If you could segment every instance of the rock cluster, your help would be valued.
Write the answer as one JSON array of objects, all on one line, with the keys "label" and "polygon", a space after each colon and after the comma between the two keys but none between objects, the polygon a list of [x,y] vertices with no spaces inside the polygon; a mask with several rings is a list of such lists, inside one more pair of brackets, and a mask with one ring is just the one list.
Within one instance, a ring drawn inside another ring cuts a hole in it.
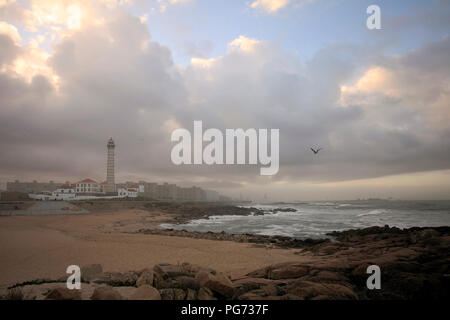
[{"label": "rock cluster", "polygon": [[67,290],[64,277],[55,280],[45,279],[32,281],[16,285],[3,295],[3,299],[25,299],[76,300],[86,299],[97,300],[198,300],[231,299],[234,295],[234,286],[229,277],[212,269],[202,267],[188,263],[184,263],[180,265],[160,264],[139,271],[117,272],[103,272],[101,265],[95,264],[82,267],[82,279],[81,290]]},{"label": "rock cluster", "polygon": [[[67,290],[64,277],[55,280],[47,279],[40,279],[16,285],[2,295],[4,299],[46,299],[69,300],[85,299],[102,300],[121,300],[125,299],[144,300],[291,300],[305,299],[318,300],[327,299],[450,299],[450,227],[398,229],[385,226],[331,233],[339,241],[331,242],[324,242],[306,246],[296,254],[309,258],[296,261],[275,264],[255,270],[238,279],[232,279],[225,274],[190,263],[176,265],[168,264],[159,264],[139,271],[117,272],[103,272],[101,265],[89,265],[82,268],[82,290]],[[366,285],[366,281],[369,276],[366,272],[369,265],[378,265],[381,269],[381,290],[369,290]]]},{"label": "rock cluster", "polygon": [[300,239],[283,236],[256,235],[258,234],[231,234],[223,232],[218,233],[208,232],[201,232],[182,230],[146,228],[136,231],[136,233],[171,236],[184,237],[199,239],[203,239],[223,241],[231,241],[245,243],[253,243],[256,245],[268,248],[301,248],[331,241],[328,239]]}]

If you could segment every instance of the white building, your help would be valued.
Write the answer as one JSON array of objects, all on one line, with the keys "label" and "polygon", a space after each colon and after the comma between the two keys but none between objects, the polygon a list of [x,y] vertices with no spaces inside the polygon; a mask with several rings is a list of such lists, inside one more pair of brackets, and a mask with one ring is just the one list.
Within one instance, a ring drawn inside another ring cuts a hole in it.
[{"label": "white building", "polygon": [[56,199],[67,200],[74,199],[76,196],[76,185],[74,184],[72,185],[64,185],[52,192],[52,198]]},{"label": "white building", "polygon": [[99,183],[91,179],[85,179],[81,181],[76,183],[76,193],[79,194],[91,194],[102,193],[102,189]]},{"label": "white building", "polygon": [[134,198],[138,196],[139,188],[139,186],[135,185],[124,188],[119,188],[118,191],[118,197],[123,198],[123,197],[127,197]]}]

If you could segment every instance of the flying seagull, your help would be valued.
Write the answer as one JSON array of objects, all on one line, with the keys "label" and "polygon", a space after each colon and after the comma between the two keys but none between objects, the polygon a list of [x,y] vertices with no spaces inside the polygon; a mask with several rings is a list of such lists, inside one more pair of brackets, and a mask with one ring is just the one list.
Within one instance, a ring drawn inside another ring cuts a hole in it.
[{"label": "flying seagull", "polygon": [[320,148],[316,150],[312,148],[310,148],[314,154],[316,154],[321,150],[323,149],[321,148]]}]

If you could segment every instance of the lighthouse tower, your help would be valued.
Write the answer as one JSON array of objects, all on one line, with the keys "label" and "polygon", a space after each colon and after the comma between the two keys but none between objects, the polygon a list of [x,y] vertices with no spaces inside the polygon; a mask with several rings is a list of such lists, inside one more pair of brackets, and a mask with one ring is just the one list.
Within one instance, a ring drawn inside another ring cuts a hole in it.
[{"label": "lighthouse tower", "polygon": [[107,146],[107,174],[105,190],[106,193],[112,193],[116,192],[115,184],[114,167],[114,156],[115,144],[112,138],[111,137],[108,141]]}]

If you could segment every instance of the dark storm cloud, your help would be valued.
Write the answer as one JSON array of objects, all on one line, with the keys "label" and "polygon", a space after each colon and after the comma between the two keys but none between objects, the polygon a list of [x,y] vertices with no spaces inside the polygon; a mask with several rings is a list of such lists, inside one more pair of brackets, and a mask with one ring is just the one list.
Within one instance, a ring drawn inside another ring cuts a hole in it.
[{"label": "dark storm cloud", "polygon": [[10,63],[10,62],[16,58],[20,51],[19,47],[15,44],[13,40],[9,36],[4,34],[0,34],[0,48],[2,49],[0,52],[0,67],[4,64]]},{"label": "dark storm cloud", "polygon": [[[167,180],[179,182],[191,181],[202,186],[237,188],[248,182],[267,184],[276,181],[333,181],[375,177],[400,173],[450,168],[450,133],[438,119],[448,119],[449,49],[450,40],[446,38],[400,57],[386,57],[371,48],[342,44],[329,45],[308,61],[302,61],[296,53],[284,50],[273,43],[242,38],[250,44],[230,44],[226,53],[203,66],[193,63],[183,70],[173,63],[170,50],[153,41],[145,26],[135,17],[119,11],[102,25],[74,33],[57,44],[49,63],[60,78],[58,91],[44,76],[36,76],[29,82],[5,72],[0,74],[0,151],[0,174],[8,178],[32,176],[33,172],[43,177],[63,176],[78,178],[89,176],[99,179],[104,178],[105,144],[110,135],[116,140],[118,177]],[[202,120],[205,128],[280,128],[280,170],[277,176],[268,179],[259,176],[259,166],[174,166],[170,160],[170,136],[174,123],[192,130],[192,120]],[[364,77],[366,71],[379,65],[391,74],[395,94],[357,87],[358,80]],[[1,58],[8,64],[17,53],[10,38],[0,35]],[[340,102],[342,85],[356,88],[347,97],[351,103],[344,106]],[[308,149],[312,146],[325,148],[318,158]]]}]

